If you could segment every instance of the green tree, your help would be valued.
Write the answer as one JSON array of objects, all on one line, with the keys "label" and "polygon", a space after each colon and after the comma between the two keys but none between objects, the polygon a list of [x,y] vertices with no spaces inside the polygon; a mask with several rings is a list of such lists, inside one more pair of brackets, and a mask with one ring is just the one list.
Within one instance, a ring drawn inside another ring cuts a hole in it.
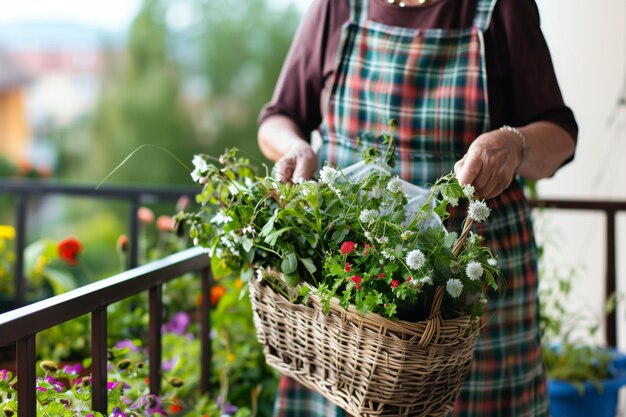
[{"label": "green tree", "polygon": [[205,151],[219,154],[226,147],[236,146],[253,156],[260,156],[256,139],[258,114],[265,103],[269,101],[300,17],[300,12],[293,6],[278,8],[270,0],[251,0],[241,1],[228,0],[224,1],[198,1],[196,5],[201,16],[202,28],[199,32],[200,60],[197,64],[197,71],[207,82],[207,100],[202,117],[209,120],[205,129],[201,131]]},{"label": "green tree", "polygon": [[[158,145],[174,153],[184,161],[190,161],[194,150],[194,132],[191,121],[182,104],[181,95],[181,75],[177,66],[167,55],[167,28],[165,22],[165,5],[159,0],[144,0],[141,10],[132,25],[125,55],[117,69],[114,57],[106,61],[112,66],[107,73],[112,74],[103,80],[102,92],[92,126],[92,139],[97,150],[96,164],[90,167],[103,177],[136,148],[144,144]],[[189,183],[189,172],[163,151],[147,148],[138,153],[130,160],[112,177],[112,181],[127,181],[147,183]]]}]

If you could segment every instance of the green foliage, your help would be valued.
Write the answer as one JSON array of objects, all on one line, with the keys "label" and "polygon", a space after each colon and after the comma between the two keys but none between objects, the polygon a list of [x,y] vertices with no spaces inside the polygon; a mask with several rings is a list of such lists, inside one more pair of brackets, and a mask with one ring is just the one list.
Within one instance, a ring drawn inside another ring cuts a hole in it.
[{"label": "green foliage", "polygon": [[[219,166],[211,157],[196,155],[192,177],[204,186],[197,199],[202,205],[200,212],[181,214],[176,219],[188,222],[194,243],[207,248],[211,256],[224,261],[228,268],[249,277],[256,268],[257,278],[266,281],[277,291],[295,301],[299,292],[292,287],[307,282],[321,298],[324,306],[328,306],[332,297],[337,297],[344,308],[352,305],[363,314],[373,312],[386,316],[417,320],[428,316],[437,287],[445,287],[446,293],[442,309],[443,317],[455,317],[462,314],[481,311],[474,304],[485,302],[485,297],[477,297],[473,304],[465,302],[469,294],[484,295],[484,284],[497,288],[496,282],[499,272],[489,249],[482,245],[480,236],[472,234],[458,245],[456,254],[452,247],[457,235],[448,236],[440,221],[436,227],[430,224],[433,209],[445,220],[448,205],[457,205],[459,198],[467,198],[473,191],[461,187],[453,174],[442,177],[433,185],[431,194],[421,208],[413,212],[407,211],[407,196],[398,177],[393,177],[384,167],[371,162],[369,173],[353,181],[340,171],[326,165],[320,172],[319,181],[308,181],[297,184],[286,184],[269,177],[259,177],[251,170],[249,160],[230,151],[219,157]],[[490,212],[483,201],[471,200],[467,216],[477,221],[483,221]],[[417,314],[412,317],[399,316],[400,305]],[[383,143],[391,147],[392,143],[383,137]]]},{"label": "green foliage", "polygon": [[[167,32],[164,19],[166,9],[162,0],[145,0],[139,14],[133,23],[128,43],[127,56],[120,70],[114,69],[110,79],[104,79],[101,97],[93,123],[93,140],[98,158],[101,179],[139,145],[152,144],[173,150],[183,157],[191,154],[194,133],[191,121],[181,102],[181,78],[177,66],[168,56],[166,48]],[[188,173],[183,169],[167,154],[157,151],[144,151],[135,157],[133,164],[128,164],[115,175],[114,179],[147,183],[173,183],[188,180]]]}]

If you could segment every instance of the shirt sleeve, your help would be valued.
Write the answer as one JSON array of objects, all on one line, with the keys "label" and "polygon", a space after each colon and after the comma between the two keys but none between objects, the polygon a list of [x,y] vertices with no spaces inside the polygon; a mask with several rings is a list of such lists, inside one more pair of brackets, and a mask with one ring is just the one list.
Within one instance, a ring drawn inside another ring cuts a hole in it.
[{"label": "shirt sleeve", "polygon": [[323,71],[325,47],[328,33],[329,2],[335,0],[315,0],[305,14],[296,33],[283,66],[271,101],[264,106],[258,118],[259,124],[272,115],[280,114],[289,117],[297,124],[307,140],[310,136],[311,132],[317,128],[321,122],[320,98],[323,85]]},{"label": "shirt sleeve", "polygon": [[[534,0],[499,0],[496,6],[489,30],[492,34],[492,42],[496,43],[496,56],[490,57],[503,63],[505,67],[501,75],[506,86],[495,91],[490,87],[490,96],[507,95],[508,97],[501,97],[508,108],[503,112],[510,116],[501,120],[491,120],[496,124],[523,125],[538,121],[549,121],[561,127],[569,133],[576,142],[578,134],[578,127],[572,111],[564,103],[556,77],[550,53],[541,29],[538,9]],[[499,78],[496,73],[496,87]],[[500,111],[495,110],[496,117]]]}]

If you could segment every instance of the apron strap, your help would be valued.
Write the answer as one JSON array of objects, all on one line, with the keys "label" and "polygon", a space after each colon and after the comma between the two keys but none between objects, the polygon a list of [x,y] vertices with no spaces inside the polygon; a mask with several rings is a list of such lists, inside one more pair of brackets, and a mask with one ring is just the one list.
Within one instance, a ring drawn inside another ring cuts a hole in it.
[{"label": "apron strap", "polygon": [[[362,22],[368,19],[367,18],[369,0],[350,0],[350,18],[351,22]],[[336,0],[330,0],[333,1],[338,1]]]},{"label": "apron strap", "polygon": [[477,4],[477,8],[473,23],[475,27],[479,29],[484,33],[489,27],[493,11],[498,0],[478,0]]}]

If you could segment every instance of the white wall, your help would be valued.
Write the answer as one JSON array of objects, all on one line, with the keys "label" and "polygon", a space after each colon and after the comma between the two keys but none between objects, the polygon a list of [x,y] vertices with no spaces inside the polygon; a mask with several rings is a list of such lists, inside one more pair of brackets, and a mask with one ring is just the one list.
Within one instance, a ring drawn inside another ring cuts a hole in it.
[{"label": "white wall", "polygon": [[[626,200],[626,104],[617,107],[618,99],[626,99],[626,2],[619,0],[585,1],[581,0],[537,0],[542,20],[542,28],[551,51],[557,75],[566,103],[574,110],[580,129],[578,148],[575,161],[561,170],[551,179],[539,183],[540,198],[594,198]],[[558,215],[548,215],[550,231],[546,237],[545,227],[537,227],[538,238],[557,240],[558,250],[550,250],[548,256],[565,266],[583,266],[584,270],[579,276],[576,283],[577,298],[600,314],[604,289],[604,217],[596,214],[574,214],[560,211]],[[618,219],[618,259],[626,259],[626,215],[620,215]],[[618,332],[621,347],[626,347],[625,312],[621,310]],[[626,292],[626,276],[624,262],[618,263],[618,288]]]}]

